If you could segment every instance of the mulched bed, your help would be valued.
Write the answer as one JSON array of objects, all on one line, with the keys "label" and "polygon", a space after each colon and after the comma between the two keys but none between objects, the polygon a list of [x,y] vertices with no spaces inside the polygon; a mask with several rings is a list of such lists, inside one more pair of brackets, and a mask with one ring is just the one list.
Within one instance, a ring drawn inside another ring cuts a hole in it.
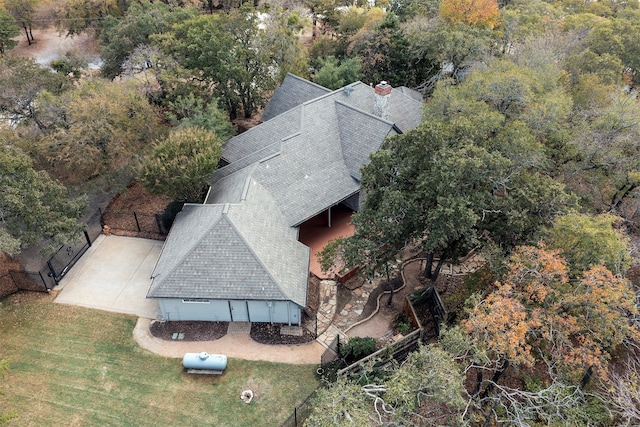
[{"label": "mulched bed", "polygon": [[184,334],[182,341],[209,341],[219,339],[226,335],[228,326],[228,322],[183,321],[174,321],[162,322],[154,321],[150,326],[150,331],[153,336],[159,338],[166,340],[173,340],[173,333],[180,333]]},{"label": "mulched bed", "polygon": [[[370,293],[369,297],[363,309],[363,312],[360,317],[363,319],[369,317],[375,310],[377,306],[377,300],[380,294],[390,289],[387,283],[382,283]],[[391,279],[391,283],[394,287],[394,291],[402,287],[403,283],[401,276]]]},{"label": "mulched bed", "polygon": [[253,340],[259,343],[272,345],[285,344],[300,344],[310,342],[315,339],[314,335],[305,328],[302,328],[303,334],[302,336],[280,335],[280,329],[281,325],[277,324],[263,323],[252,323],[250,335]]}]

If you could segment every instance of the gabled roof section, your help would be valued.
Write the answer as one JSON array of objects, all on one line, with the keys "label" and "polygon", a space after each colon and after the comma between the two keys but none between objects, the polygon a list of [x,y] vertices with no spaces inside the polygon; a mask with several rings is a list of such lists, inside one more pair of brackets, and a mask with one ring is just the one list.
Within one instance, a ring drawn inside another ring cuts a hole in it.
[{"label": "gabled roof section", "polygon": [[[389,93],[389,119],[385,120],[372,114],[376,100],[373,88],[357,81],[345,88],[330,92],[323,91],[322,95],[293,108],[230,140],[224,146],[224,158],[233,162],[218,170],[210,179],[213,193],[217,191],[218,182],[250,165],[254,165],[250,176],[261,184],[273,197],[289,225],[296,226],[333,205],[349,197],[359,190],[360,167],[368,162],[369,154],[378,149],[386,136],[403,131],[394,124],[399,121],[406,131],[419,123],[422,115],[421,103],[398,91]],[[291,84],[298,84],[302,80],[292,75],[287,81]],[[216,202],[223,202],[221,198],[215,198]]]},{"label": "gabled roof section", "polygon": [[405,86],[401,86],[397,88],[395,88],[395,89],[417,101],[422,103],[423,99],[423,97],[422,93],[413,89],[411,89]]},{"label": "gabled roof section", "polygon": [[[194,298],[260,300],[290,300],[303,307],[306,303],[306,292],[309,258],[309,249],[296,240],[296,230],[287,226],[277,206],[268,193],[255,181],[247,180],[247,186],[243,190],[246,196],[240,204],[208,205],[187,205],[179,215],[165,244],[153,276],[153,281],[147,296],[153,298]],[[234,182],[240,182],[239,178],[234,177]]]},{"label": "gabled roof section", "polygon": [[359,111],[348,105],[341,102],[336,102],[336,108],[340,135],[340,139],[344,161],[347,168],[352,177],[359,181],[361,178],[361,170],[362,166],[368,163],[370,153],[377,151],[380,147],[385,137],[392,134],[396,134],[393,123],[382,120],[378,117]]},{"label": "gabled roof section", "polygon": [[250,164],[249,166],[242,169],[219,180],[216,184],[211,186],[205,204],[210,204],[239,203],[246,198],[246,188],[248,185],[248,181],[256,166],[255,164]]},{"label": "gabled roof section", "polygon": [[[306,298],[310,250],[307,246],[297,241],[297,230],[286,223],[276,202],[265,188],[254,180],[251,180],[248,187],[246,200],[243,204],[230,206],[228,215],[248,246],[260,261],[264,268],[273,279],[282,295],[303,307],[306,305]],[[263,293],[268,289],[261,290],[260,283],[254,284],[245,282],[245,287],[256,287],[255,293],[266,299],[284,299],[282,298],[271,298]],[[272,294],[277,294],[273,289]]]},{"label": "gabled roof section", "polygon": [[[387,120],[396,125],[403,133],[417,126],[422,121],[422,102],[419,101],[396,89],[393,89],[389,95],[388,112]],[[374,89],[367,85],[361,82],[356,82],[341,89],[334,92],[334,100],[342,102],[367,113],[373,114],[375,101],[375,96]]]},{"label": "gabled roof section", "polygon": [[300,131],[301,123],[301,107],[297,107],[280,115],[267,123],[256,126],[241,134],[232,138],[223,144],[223,158],[231,163],[235,162],[255,153],[258,151],[262,151],[261,157],[266,157],[271,150],[277,151],[277,146],[273,143],[278,143],[281,139],[294,134]]},{"label": "gabled roof section", "polygon": [[332,91],[314,83],[291,74],[287,74],[283,82],[274,92],[262,115],[262,121],[264,122],[306,102],[319,97]]},{"label": "gabled roof section", "polygon": [[164,296],[168,293],[164,286],[175,270],[180,268],[182,262],[190,257],[194,248],[199,245],[201,241],[206,235],[221,219],[224,207],[223,205],[207,205],[185,204],[182,210],[177,216],[163,247],[162,251],[152,275],[153,281],[147,297]]}]

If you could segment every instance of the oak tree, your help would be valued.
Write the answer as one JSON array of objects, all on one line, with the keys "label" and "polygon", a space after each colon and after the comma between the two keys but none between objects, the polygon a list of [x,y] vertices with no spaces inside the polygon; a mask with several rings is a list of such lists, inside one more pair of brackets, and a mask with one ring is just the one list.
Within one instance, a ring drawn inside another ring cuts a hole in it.
[{"label": "oak tree", "polygon": [[0,250],[13,254],[28,246],[41,245],[46,253],[54,253],[64,244],[79,237],[83,227],[78,221],[84,210],[86,204],[84,198],[71,198],[66,188],[43,171],[36,171],[33,167],[31,159],[19,149],[7,145],[5,139],[0,139]]}]

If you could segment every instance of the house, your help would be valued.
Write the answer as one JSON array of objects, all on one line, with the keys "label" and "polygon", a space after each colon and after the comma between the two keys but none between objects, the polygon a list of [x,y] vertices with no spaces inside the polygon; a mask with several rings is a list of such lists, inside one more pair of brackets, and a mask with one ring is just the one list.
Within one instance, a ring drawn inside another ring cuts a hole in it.
[{"label": "house", "polygon": [[224,145],[222,167],[209,179],[210,189],[204,204],[187,204],[176,218],[152,276],[152,282],[147,297],[158,300],[164,320],[242,321],[299,324],[305,307],[309,274],[310,249],[298,241],[298,228],[311,218],[326,211],[329,219],[332,207],[342,204],[358,211],[360,170],[387,136],[407,131],[420,123],[422,111],[421,103],[414,92],[405,88],[393,89],[385,81],[373,88],[360,82],[332,91],[290,74],[273,95],[263,114],[263,123],[227,141]]}]

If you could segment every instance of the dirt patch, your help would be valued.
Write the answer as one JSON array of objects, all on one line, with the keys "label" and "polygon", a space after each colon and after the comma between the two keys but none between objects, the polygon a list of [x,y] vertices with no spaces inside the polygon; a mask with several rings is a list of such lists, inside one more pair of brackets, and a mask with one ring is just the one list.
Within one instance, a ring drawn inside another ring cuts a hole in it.
[{"label": "dirt patch", "polygon": [[150,194],[141,183],[137,182],[130,186],[122,193],[115,196],[111,201],[103,214],[104,223],[106,227],[106,231],[112,234],[123,236],[149,238],[159,240],[164,240],[166,228],[162,218],[166,208],[172,201],[168,196]]},{"label": "dirt patch", "polygon": [[150,326],[150,331],[153,336],[159,338],[166,340],[172,340],[178,338],[185,341],[209,341],[219,339],[226,335],[228,327],[228,322],[213,322],[191,321],[174,321],[172,322],[152,322]]},{"label": "dirt patch", "polygon": [[34,59],[38,63],[47,66],[54,60],[61,58],[69,51],[75,51],[84,56],[88,63],[90,69],[98,68],[101,62],[99,55],[99,44],[95,37],[85,32],[72,37],[68,37],[54,28],[49,28],[45,29],[36,29],[32,30],[35,42],[29,45],[23,32],[21,32],[17,46],[9,52],[14,55],[29,57]]}]

